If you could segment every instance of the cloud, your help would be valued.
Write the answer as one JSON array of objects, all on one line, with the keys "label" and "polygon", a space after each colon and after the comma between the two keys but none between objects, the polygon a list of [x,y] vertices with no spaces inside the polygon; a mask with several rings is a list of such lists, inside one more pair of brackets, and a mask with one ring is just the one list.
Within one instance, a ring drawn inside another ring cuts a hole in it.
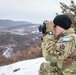
[{"label": "cloud", "polygon": [[16,20],[26,20],[34,22],[41,22],[45,19],[47,19],[51,20],[55,17],[55,13],[57,12],[60,13],[61,12],[60,7],[59,1],[60,3],[60,1],[66,3],[66,4],[70,4],[70,1],[68,0],[0,0],[0,18],[4,18],[5,19],[6,18]]}]

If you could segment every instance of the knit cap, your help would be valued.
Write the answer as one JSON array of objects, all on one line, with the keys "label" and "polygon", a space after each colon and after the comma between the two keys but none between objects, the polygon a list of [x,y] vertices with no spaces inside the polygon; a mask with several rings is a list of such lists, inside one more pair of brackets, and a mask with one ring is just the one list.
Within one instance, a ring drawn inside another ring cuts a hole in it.
[{"label": "knit cap", "polygon": [[67,29],[65,30],[69,29],[72,23],[72,22],[69,16],[65,15],[59,15],[55,17],[53,21],[54,25],[57,25],[63,28],[63,29]]}]

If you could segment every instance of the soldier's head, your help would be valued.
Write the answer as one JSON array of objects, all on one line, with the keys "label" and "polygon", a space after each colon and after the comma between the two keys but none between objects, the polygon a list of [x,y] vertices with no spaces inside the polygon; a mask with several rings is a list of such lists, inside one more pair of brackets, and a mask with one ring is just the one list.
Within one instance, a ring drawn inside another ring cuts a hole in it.
[{"label": "soldier's head", "polygon": [[54,25],[54,28],[53,29],[56,35],[58,35],[63,31],[69,29],[71,26],[72,22],[69,16],[65,15],[59,15],[55,17],[53,21]]}]

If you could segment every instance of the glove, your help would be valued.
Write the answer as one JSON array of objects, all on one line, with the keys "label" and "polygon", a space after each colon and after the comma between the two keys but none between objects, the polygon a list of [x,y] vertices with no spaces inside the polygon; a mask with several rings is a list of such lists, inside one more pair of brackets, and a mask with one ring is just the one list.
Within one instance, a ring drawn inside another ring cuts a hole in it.
[{"label": "glove", "polygon": [[43,23],[46,27],[46,32],[53,31],[53,27],[54,25],[52,21],[48,21],[46,19]]}]

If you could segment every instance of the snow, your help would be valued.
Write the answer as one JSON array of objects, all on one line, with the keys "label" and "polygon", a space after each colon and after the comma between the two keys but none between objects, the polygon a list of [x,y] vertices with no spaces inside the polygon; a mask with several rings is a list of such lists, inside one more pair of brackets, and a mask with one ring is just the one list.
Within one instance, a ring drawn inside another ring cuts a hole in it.
[{"label": "snow", "polygon": [[[2,66],[0,68],[0,75],[38,75],[38,71],[40,67],[40,65],[42,62],[46,62],[46,60],[42,57],[43,58],[38,58],[29,60],[21,61],[10,65]],[[15,71],[16,70],[18,71]]]},{"label": "snow", "polygon": [[4,51],[2,55],[6,57],[6,58],[10,57],[13,53],[13,48],[8,48],[8,49]]},{"label": "snow", "polygon": [[3,47],[7,49],[5,50],[4,50],[2,55],[7,58],[9,58],[13,53],[13,48],[11,48],[17,46],[14,44],[8,45],[10,44],[4,46],[0,46],[1,47]]},{"label": "snow", "polygon": [[39,33],[38,28],[39,27],[35,25],[35,26],[22,27],[21,28],[8,30],[9,29],[4,30],[0,30],[0,34],[1,36],[1,32],[5,35],[6,32],[8,32],[12,34],[20,35],[24,36],[22,35],[26,35],[30,34],[28,35],[33,34],[38,34]]}]

